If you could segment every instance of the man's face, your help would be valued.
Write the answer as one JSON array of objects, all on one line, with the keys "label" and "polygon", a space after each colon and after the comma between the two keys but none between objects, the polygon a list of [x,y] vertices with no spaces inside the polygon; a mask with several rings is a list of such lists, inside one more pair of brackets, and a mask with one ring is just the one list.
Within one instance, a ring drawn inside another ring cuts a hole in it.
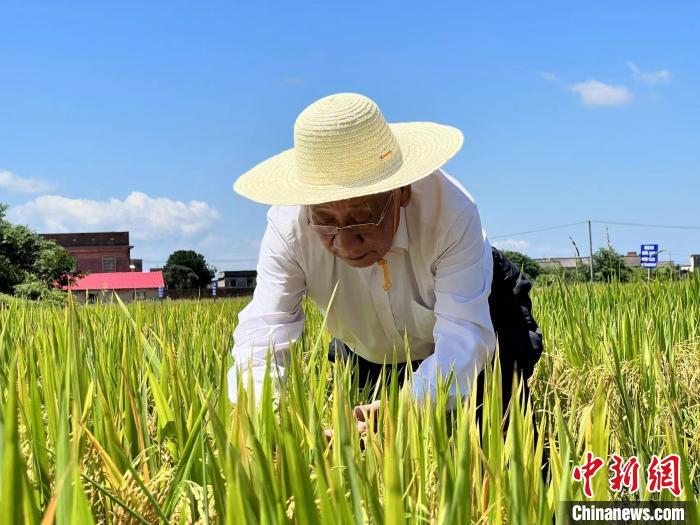
[{"label": "man's face", "polygon": [[[399,205],[405,206],[410,198],[410,186],[405,186],[391,200],[379,228],[370,234],[361,234],[352,230],[341,230],[335,235],[316,234],[326,249],[350,266],[359,268],[370,266],[386,255],[393,243],[392,215]],[[386,192],[381,194],[366,196],[309,206],[309,216],[311,223],[341,227],[357,224],[378,222],[392,192]]]}]

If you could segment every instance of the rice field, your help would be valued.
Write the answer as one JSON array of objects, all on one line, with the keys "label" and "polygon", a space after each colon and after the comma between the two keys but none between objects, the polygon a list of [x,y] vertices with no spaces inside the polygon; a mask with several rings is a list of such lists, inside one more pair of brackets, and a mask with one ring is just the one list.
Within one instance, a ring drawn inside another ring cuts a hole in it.
[{"label": "rice field", "polygon": [[[368,399],[369,393],[357,390],[344,366],[327,363],[326,354],[330,338],[319,310],[306,302],[307,323],[304,339],[295,345],[288,383],[276,400],[268,381],[258,408],[240,387],[237,407],[228,402],[226,379],[236,315],[245,300],[193,301],[54,307],[0,299],[0,386],[2,394],[0,441],[0,514],[3,523],[303,523],[565,523],[564,500],[584,500],[582,484],[571,477],[574,467],[584,462],[586,450],[606,459],[614,452],[625,458],[637,455],[644,470],[653,456],[680,455],[682,495],[698,518],[700,507],[700,278],[682,281],[600,285],[556,284],[533,291],[534,312],[545,337],[545,352],[531,380],[532,403],[524,407],[515,397],[505,438],[502,432],[499,366],[488,370],[482,425],[476,426],[474,397],[449,415],[444,409],[445,395],[440,396],[435,407],[415,405],[395,384],[384,390],[376,431],[358,436],[351,407]],[[650,492],[643,479],[637,494],[610,492],[606,471],[593,478],[594,499],[676,500],[668,491]],[[550,469],[544,477],[538,468],[546,449]],[[534,443],[531,410],[538,422],[540,440]],[[335,438],[329,445],[322,430],[332,427]]]}]

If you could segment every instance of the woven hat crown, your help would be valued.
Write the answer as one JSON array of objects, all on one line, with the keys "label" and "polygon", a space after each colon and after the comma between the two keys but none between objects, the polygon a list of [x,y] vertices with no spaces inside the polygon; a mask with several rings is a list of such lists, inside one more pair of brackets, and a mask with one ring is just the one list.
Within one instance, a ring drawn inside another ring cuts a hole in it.
[{"label": "woven hat crown", "polygon": [[432,122],[413,122],[387,123],[382,113],[374,102],[365,96],[353,93],[340,93],[325,97],[313,103],[300,113],[294,124],[294,146],[265,160],[238,177],[233,186],[235,192],[257,202],[275,205],[310,205],[381,193],[410,184],[428,176],[450,159],[462,147],[463,137],[460,129]]},{"label": "woven hat crown", "polygon": [[351,93],[342,93],[325,97],[308,106],[296,119],[294,127],[294,156],[299,181],[303,184],[319,186],[361,186],[386,178],[401,167],[403,159],[398,142],[377,105],[367,97]]}]

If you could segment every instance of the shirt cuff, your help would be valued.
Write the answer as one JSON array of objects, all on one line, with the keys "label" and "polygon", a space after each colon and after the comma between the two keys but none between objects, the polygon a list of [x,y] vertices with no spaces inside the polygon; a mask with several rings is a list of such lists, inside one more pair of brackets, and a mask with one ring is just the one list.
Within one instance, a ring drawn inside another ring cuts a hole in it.
[{"label": "shirt cuff", "polygon": [[[421,374],[414,373],[412,380],[409,386],[411,395],[415,402],[419,404],[428,403],[431,408],[435,408],[437,404],[437,378],[431,379]],[[446,404],[445,408],[450,411],[455,410],[458,404],[467,397],[469,392],[460,392],[461,399],[457,398],[455,382],[454,377],[447,392]]]}]

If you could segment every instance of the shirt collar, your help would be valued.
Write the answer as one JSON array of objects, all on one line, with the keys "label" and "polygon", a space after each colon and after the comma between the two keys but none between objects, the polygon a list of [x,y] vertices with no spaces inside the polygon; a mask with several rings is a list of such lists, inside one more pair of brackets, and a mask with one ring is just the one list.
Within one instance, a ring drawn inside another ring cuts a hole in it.
[{"label": "shirt collar", "polygon": [[395,252],[398,250],[402,250],[407,251],[409,243],[408,242],[408,236],[406,222],[406,208],[403,206],[400,207],[399,221],[399,225],[395,234],[392,246],[390,250],[391,252]]}]

